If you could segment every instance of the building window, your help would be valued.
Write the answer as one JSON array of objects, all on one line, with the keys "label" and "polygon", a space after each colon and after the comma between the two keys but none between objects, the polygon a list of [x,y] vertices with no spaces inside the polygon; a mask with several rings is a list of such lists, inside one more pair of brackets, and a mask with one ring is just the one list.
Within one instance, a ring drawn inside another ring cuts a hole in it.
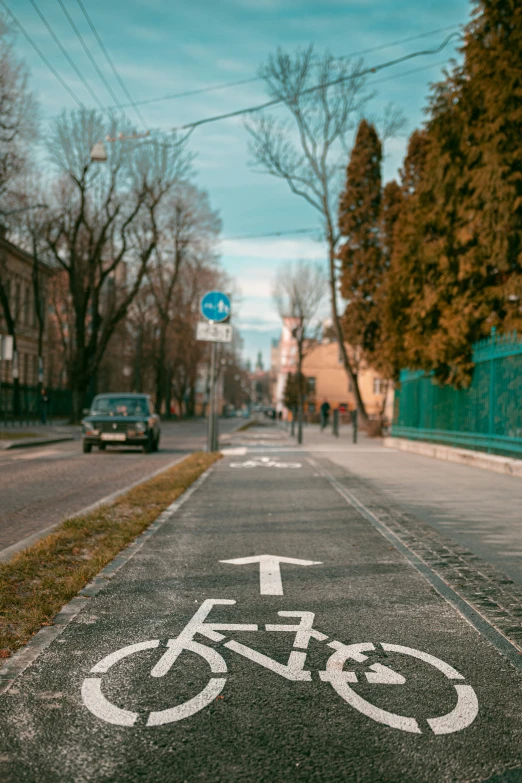
[{"label": "building window", "polygon": [[14,314],[14,320],[17,322],[20,316],[21,300],[21,288],[20,283],[16,283],[15,290]]},{"label": "building window", "polygon": [[25,325],[29,325],[30,311],[30,289],[26,285],[24,295],[24,304],[23,321]]},{"label": "building window", "polygon": [[381,395],[383,392],[383,384],[381,379],[379,378],[374,378],[373,381],[373,391],[374,395]]},{"label": "building window", "polygon": [[314,377],[309,377],[307,378],[308,384],[308,390],[309,394],[314,395],[315,395],[316,389],[316,378]]}]

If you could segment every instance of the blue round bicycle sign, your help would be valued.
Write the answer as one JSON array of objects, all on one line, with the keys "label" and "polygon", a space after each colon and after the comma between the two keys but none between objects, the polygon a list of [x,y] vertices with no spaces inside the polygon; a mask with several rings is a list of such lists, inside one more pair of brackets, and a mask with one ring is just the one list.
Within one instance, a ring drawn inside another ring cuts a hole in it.
[{"label": "blue round bicycle sign", "polygon": [[205,294],[201,300],[200,310],[203,317],[210,321],[217,322],[221,322],[225,320],[230,316],[231,310],[231,305],[229,297],[221,291],[212,291]]}]

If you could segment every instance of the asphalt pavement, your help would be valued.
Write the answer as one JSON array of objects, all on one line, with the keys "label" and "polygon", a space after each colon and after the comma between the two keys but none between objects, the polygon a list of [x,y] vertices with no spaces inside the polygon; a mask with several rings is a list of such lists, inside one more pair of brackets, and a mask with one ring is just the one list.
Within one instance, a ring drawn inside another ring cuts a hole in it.
[{"label": "asphalt pavement", "polygon": [[186,501],[163,516],[154,529],[120,558],[120,567],[88,588],[60,634],[0,697],[0,779],[7,783],[61,781],[335,781],[403,783],[513,783],[522,779],[522,655],[500,632],[461,597],[395,535],[390,514],[367,494],[358,477],[321,455],[298,452],[275,430],[252,430],[235,436],[232,450],[197,485]]},{"label": "asphalt pavement", "polygon": [[[74,514],[196,450],[205,448],[207,425],[205,419],[175,423],[163,422],[160,452],[145,455],[139,449],[109,448],[102,452],[96,450],[87,455],[82,453],[79,428],[61,428],[65,432],[74,434],[77,440],[0,453],[0,561],[11,554],[12,548],[29,539],[29,543],[39,534],[69,516]],[[236,419],[222,419],[220,423],[220,432],[225,435],[242,423]]]}]

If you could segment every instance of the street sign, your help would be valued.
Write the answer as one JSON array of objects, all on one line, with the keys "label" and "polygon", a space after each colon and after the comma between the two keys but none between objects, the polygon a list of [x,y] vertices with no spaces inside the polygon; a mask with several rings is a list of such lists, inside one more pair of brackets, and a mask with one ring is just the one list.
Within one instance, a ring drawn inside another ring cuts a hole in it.
[{"label": "street sign", "polygon": [[203,322],[198,322],[197,327],[196,340],[201,341],[219,342],[228,343],[232,341],[232,326],[228,324],[214,324]]},{"label": "street sign", "polygon": [[8,335],[2,335],[0,338],[0,360],[13,361],[13,345],[14,341],[12,336]]},{"label": "street sign", "polygon": [[221,322],[225,320],[230,316],[231,310],[231,305],[229,297],[221,291],[212,291],[205,294],[201,300],[200,311],[203,317],[212,322]]}]

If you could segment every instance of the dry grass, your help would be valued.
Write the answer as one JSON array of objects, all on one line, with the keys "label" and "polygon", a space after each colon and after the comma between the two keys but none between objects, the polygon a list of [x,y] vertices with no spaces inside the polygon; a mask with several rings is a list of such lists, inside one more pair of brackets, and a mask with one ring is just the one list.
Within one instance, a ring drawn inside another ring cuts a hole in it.
[{"label": "dry grass", "polygon": [[0,566],[0,659],[6,659],[22,646],[44,625],[51,625],[57,612],[70,600],[120,551],[141,533],[212,464],[220,458],[219,454],[195,453],[172,468],[129,492],[110,506],[103,506],[84,516],[66,520],[49,535]]},{"label": "dry grass", "polygon": [[34,433],[28,432],[12,431],[4,430],[0,432],[0,440],[9,440],[7,441],[29,438],[35,438],[40,437]]}]

